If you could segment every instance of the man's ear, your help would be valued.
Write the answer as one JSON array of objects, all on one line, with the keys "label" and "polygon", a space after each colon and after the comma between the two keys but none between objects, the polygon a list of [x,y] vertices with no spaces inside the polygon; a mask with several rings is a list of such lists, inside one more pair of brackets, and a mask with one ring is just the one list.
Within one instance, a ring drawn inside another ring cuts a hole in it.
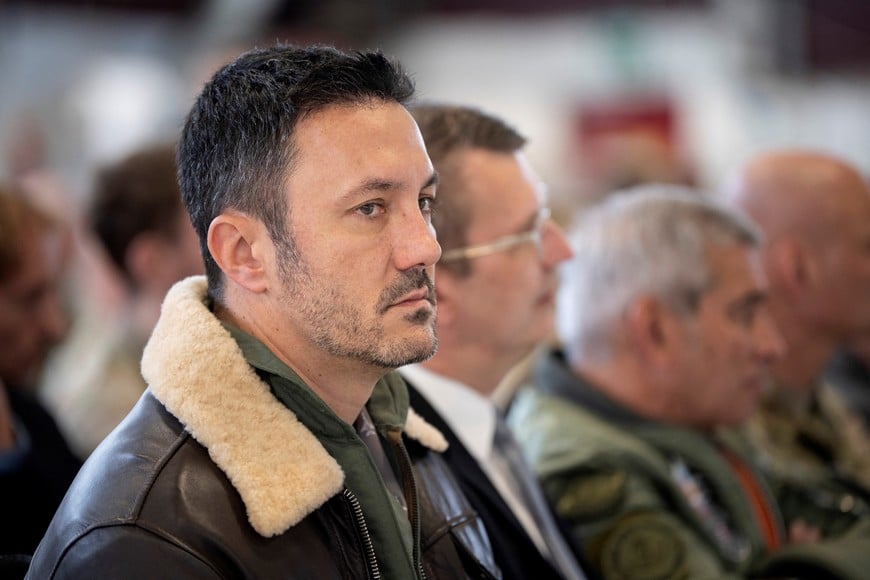
[{"label": "man's ear", "polygon": [[790,293],[795,294],[801,292],[808,284],[812,283],[815,273],[811,257],[800,243],[796,239],[784,238],[774,242],[767,252],[769,275],[775,276],[779,286],[786,289]]},{"label": "man's ear", "polygon": [[675,314],[657,298],[650,296],[641,296],[634,301],[627,310],[625,318],[626,334],[631,345],[644,363],[655,368],[660,368],[669,363],[676,339],[677,323]]},{"label": "man's ear", "polygon": [[261,222],[245,214],[238,212],[226,212],[214,218],[209,227],[207,238],[208,248],[213,258],[226,277],[250,291],[258,293],[263,292],[268,288],[268,279],[267,264],[273,249],[270,238]]}]

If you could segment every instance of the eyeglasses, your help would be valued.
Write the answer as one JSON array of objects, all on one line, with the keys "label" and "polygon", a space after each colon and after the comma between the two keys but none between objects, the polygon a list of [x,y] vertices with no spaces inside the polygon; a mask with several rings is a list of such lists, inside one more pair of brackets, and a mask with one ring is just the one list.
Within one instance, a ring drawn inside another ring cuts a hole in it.
[{"label": "eyeglasses", "polygon": [[441,257],[440,262],[450,262],[462,259],[473,259],[508,250],[514,247],[531,241],[540,253],[541,245],[541,235],[544,225],[551,216],[550,208],[543,207],[539,209],[534,225],[529,231],[504,236],[490,242],[461,248],[457,248],[444,252]]}]

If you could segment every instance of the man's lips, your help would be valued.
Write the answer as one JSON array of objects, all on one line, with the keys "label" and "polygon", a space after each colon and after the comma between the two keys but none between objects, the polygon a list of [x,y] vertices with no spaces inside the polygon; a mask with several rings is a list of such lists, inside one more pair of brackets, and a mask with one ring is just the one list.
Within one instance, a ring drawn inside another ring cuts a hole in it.
[{"label": "man's lips", "polygon": [[429,304],[433,304],[428,288],[424,287],[413,292],[406,294],[392,304],[390,306],[420,306],[420,302],[425,302]]}]

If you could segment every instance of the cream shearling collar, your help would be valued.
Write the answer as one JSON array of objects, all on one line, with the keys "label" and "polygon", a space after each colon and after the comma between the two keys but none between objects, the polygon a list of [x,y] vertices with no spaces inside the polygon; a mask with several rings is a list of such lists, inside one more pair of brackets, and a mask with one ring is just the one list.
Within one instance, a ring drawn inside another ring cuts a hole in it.
[{"label": "cream shearling collar", "polygon": [[[224,472],[243,500],[251,526],[264,537],[281,534],[342,490],[344,478],[342,469],[311,432],[285,407],[278,401],[245,360],[237,344],[205,305],[207,284],[204,276],[194,276],[177,283],[168,293],[161,309],[161,316],[143,353],[142,373],[152,393],[208,451],[212,460]],[[434,451],[443,451],[448,447],[443,435],[410,409],[404,433]]]}]

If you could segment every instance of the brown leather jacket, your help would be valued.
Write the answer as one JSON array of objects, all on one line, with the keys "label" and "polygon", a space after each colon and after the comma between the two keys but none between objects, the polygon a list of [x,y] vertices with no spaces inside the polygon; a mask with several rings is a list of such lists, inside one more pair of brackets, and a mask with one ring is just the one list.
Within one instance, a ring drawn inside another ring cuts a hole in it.
[{"label": "brown leather jacket", "polygon": [[[146,394],[125,422],[86,464],[63,504],[35,556],[27,577],[34,579],[122,578],[126,579],[167,577],[191,579],[278,578],[377,578],[365,538],[365,527],[351,494],[345,488],[284,533],[266,539],[250,526],[243,501],[223,472],[213,462],[206,451],[150,394]],[[421,508],[423,560],[427,578],[485,578],[497,575],[491,560],[489,544],[478,518],[458,491],[439,457],[412,444],[408,448],[415,464]]]},{"label": "brown leather jacket", "polygon": [[[314,435],[273,396],[248,365],[232,339],[202,304],[204,281],[192,279],[171,290],[143,360],[143,373],[151,386],[131,413],[88,459],[68,493],[34,556],[27,578],[35,580],[97,578],[105,579],[172,578],[198,579],[265,578],[382,578],[372,547],[365,518],[355,496],[344,486],[344,473]],[[401,435],[413,476],[404,480],[411,522],[420,523],[414,539],[422,550],[417,578],[499,578],[486,531],[438,453],[440,434],[411,411]]]}]

